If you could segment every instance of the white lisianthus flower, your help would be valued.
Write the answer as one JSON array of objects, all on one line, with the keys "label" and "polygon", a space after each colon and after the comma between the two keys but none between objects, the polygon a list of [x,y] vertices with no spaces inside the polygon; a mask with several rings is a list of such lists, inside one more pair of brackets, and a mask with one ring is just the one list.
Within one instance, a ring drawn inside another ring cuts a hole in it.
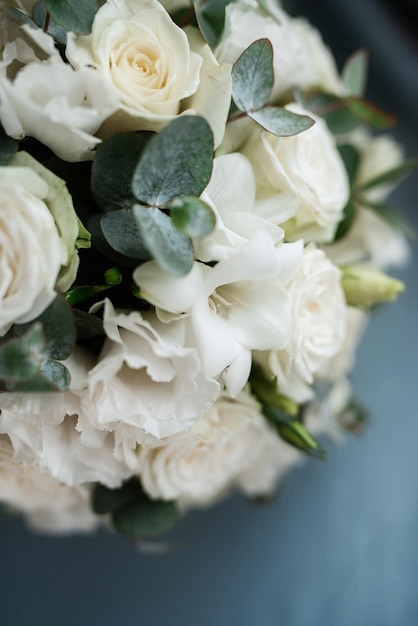
[{"label": "white lisianthus flower", "polygon": [[292,213],[289,209],[289,203],[283,201],[284,194],[276,194],[262,203],[256,203],[256,184],[254,174],[247,158],[238,153],[234,153],[214,158],[212,175],[209,183],[200,198],[211,206],[216,216],[216,226],[213,232],[208,236],[194,239],[195,258],[205,262],[216,261],[226,258],[232,254],[253,236],[256,231],[261,230],[267,231],[275,243],[282,241],[284,236],[284,230],[276,225],[285,221]]},{"label": "white lisianthus flower", "polygon": [[0,398],[0,432],[8,435],[13,445],[14,453],[13,458],[16,462],[40,471],[63,483],[71,486],[91,482],[99,482],[111,488],[120,486],[123,480],[131,476],[131,471],[126,464],[116,459],[113,454],[115,442],[111,433],[99,431],[94,440],[85,441],[79,431],[83,422],[80,394],[87,383],[89,368],[92,364],[91,359],[84,351],[77,349],[64,363],[70,372],[71,378],[70,388],[64,392],[28,393],[1,393]]},{"label": "white lisianthus flower", "polygon": [[107,336],[102,352],[96,365],[89,373],[88,387],[82,399],[83,421],[79,422],[83,437],[94,437],[94,431],[105,431],[114,433],[117,458],[126,459],[128,463],[135,463],[133,452],[138,444],[148,441],[160,440],[191,428],[201,414],[210,407],[219,395],[219,383],[205,376],[196,350],[184,346],[184,325],[181,321],[163,325],[153,314],[135,312],[117,313],[110,302],[106,299],[104,313],[104,326]]},{"label": "white lisianthus flower", "polygon": [[99,519],[91,510],[89,490],[85,487],[71,487],[60,482],[54,478],[35,469],[26,467],[22,464],[15,461],[13,457],[13,447],[7,435],[0,435],[0,502],[16,512],[24,515],[30,526],[39,531],[55,533],[92,532],[98,525]]},{"label": "white lisianthus flower", "polygon": [[315,120],[315,125],[297,135],[286,137],[278,137],[265,131],[256,131],[242,151],[251,161],[256,177],[259,197],[265,197],[280,191],[294,196],[297,200],[297,207],[291,232],[287,233],[292,239],[302,237],[315,242],[326,242],[333,239],[337,227],[343,216],[343,210],[349,198],[349,183],[345,167],[337,149],[335,139],[329,130],[324,120],[310,113],[297,104],[292,104],[284,107],[294,113],[307,114]]},{"label": "white lisianthus flower", "polygon": [[271,3],[269,14],[254,0],[243,0],[229,4],[226,8],[225,25],[220,42],[216,50],[217,58],[222,62],[234,63],[249,45],[260,38],[269,38],[273,48],[274,84],[270,102],[279,101],[295,87],[304,90],[316,88],[335,93],[341,92],[341,86],[334,58],[323,42],[319,33],[305,21],[291,18],[281,9]]},{"label": "white lisianthus flower", "polygon": [[287,345],[291,324],[291,297],[284,287],[295,274],[301,261],[302,243],[282,244],[277,249],[267,232],[259,231],[234,254],[212,267],[195,261],[190,273],[183,277],[171,277],[164,273],[155,262],[147,262],[136,269],[133,276],[144,297],[158,307],[160,316],[164,317],[164,311],[177,315],[182,314],[201,358],[204,370],[208,377],[216,377],[222,374],[230,394],[235,396],[247,382],[251,365],[251,350],[273,348],[280,349]]},{"label": "white lisianthus flower", "polygon": [[346,306],[344,294],[341,285],[341,271],[329,261],[323,251],[312,246],[305,249],[302,264],[297,274],[287,287],[293,301],[293,327],[289,343],[284,350],[274,350],[258,356],[262,364],[266,364],[277,381],[279,392],[300,403],[313,397],[312,385],[314,381],[314,374],[341,349],[346,333]]},{"label": "white lisianthus flower", "polygon": [[[248,493],[260,495],[256,486],[255,473],[261,471],[261,464],[264,463],[263,476],[270,479],[259,485],[264,492],[271,491],[279,476],[279,462],[269,454],[278,439],[261,414],[258,402],[246,392],[241,392],[236,399],[221,397],[200,419],[191,431],[170,438],[156,447],[140,450],[140,477],[144,488],[152,498],[159,498],[167,500],[175,499],[184,507],[208,505],[223,496],[230,489],[240,484]],[[279,453],[278,447],[274,452]]]},{"label": "white lisianthus flower", "polygon": [[203,115],[211,104],[215,104],[215,112],[209,111],[208,123],[213,127],[216,145],[221,141],[229,108],[231,89],[230,66],[221,67],[200,35],[192,29],[188,34],[174,23],[162,5],[156,0],[109,0],[98,11],[95,16],[91,35],[86,37],[69,34],[66,53],[71,63],[76,67],[87,66],[94,67],[109,90],[116,94],[118,99],[118,111],[105,125],[103,133],[108,135],[125,130],[160,130],[184,110],[184,102],[187,98],[187,106],[199,113],[200,105],[204,107]]},{"label": "white lisianthus flower", "polygon": [[37,317],[52,301],[56,295],[54,289],[61,268],[62,250],[60,238],[52,215],[46,203],[49,192],[49,185],[29,167],[0,167],[0,335],[4,335],[13,323],[24,323]]}]

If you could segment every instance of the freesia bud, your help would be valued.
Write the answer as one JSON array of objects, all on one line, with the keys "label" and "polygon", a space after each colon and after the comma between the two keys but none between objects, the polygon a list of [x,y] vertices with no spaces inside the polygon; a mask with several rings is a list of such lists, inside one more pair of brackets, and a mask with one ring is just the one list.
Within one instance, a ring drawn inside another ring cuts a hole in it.
[{"label": "freesia bud", "polygon": [[405,290],[405,286],[403,282],[378,271],[368,268],[352,266],[346,266],[342,271],[342,283],[347,303],[353,306],[371,307],[377,304],[385,302],[393,301],[397,298],[398,294]]}]

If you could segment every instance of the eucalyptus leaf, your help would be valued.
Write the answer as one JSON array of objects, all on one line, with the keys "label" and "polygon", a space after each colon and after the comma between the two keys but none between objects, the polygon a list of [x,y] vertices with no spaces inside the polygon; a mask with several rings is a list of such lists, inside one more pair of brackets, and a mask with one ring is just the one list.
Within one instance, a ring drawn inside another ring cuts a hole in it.
[{"label": "eucalyptus leaf", "polygon": [[0,126],[0,166],[6,166],[12,157],[18,150],[18,142],[14,139],[6,135]]},{"label": "eucalyptus leaf", "polygon": [[193,0],[193,5],[198,26],[205,40],[213,47],[217,45],[224,28],[225,18],[225,9],[227,5],[231,3],[231,0]]},{"label": "eucalyptus leaf", "polygon": [[310,128],[315,123],[313,119],[308,116],[294,113],[283,108],[278,107],[268,106],[247,114],[251,119],[268,131],[277,136],[291,136],[296,135]]},{"label": "eucalyptus leaf", "polygon": [[147,145],[135,170],[132,181],[132,190],[134,195],[140,202],[154,206],[163,206],[175,197],[184,195],[199,196],[207,185],[210,179],[213,163],[213,138],[211,130],[208,124],[203,118],[196,116],[179,116],[157,135],[153,137]]},{"label": "eucalyptus leaf", "polygon": [[120,254],[132,259],[143,260],[147,260],[152,258],[141,229],[138,226],[138,222],[132,209],[122,209],[107,213],[101,217],[100,224],[104,237],[111,248]]},{"label": "eucalyptus leaf", "polygon": [[151,133],[121,133],[113,136],[103,142],[98,146],[92,166],[91,177],[91,190],[98,202],[105,210],[133,204],[135,202],[131,187],[132,176]]},{"label": "eucalyptus leaf", "polygon": [[179,513],[176,505],[174,501],[151,500],[138,500],[114,512],[113,517],[113,524],[118,531],[124,534],[137,537],[141,537],[163,533],[169,530],[175,525],[179,518]]},{"label": "eucalyptus leaf", "polygon": [[345,86],[349,94],[355,96],[362,96],[364,93],[366,84],[368,63],[368,52],[364,49],[360,49],[349,57],[342,71],[342,78]]},{"label": "eucalyptus leaf", "polygon": [[[57,23],[51,15],[47,25],[47,32],[52,36],[54,40],[63,45],[65,45],[67,40],[67,33],[65,29]],[[44,1],[36,3],[33,8],[32,12],[32,16],[35,23],[38,27],[43,29],[47,21],[48,12]]]},{"label": "eucalyptus leaf", "polygon": [[47,359],[41,363],[41,372],[43,380],[51,383],[51,389],[55,388],[57,390],[64,390],[68,388],[71,380],[70,374],[67,368],[61,363],[55,360]]},{"label": "eucalyptus leaf", "polygon": [[346,100],[330,94],[322,93],[318,93],[308,99],[304,100],[304,105],[310,110],[323,118],[326,122],[331,132],[336,135],[345,134],[350,132],[360,125],[358,116],[351,111]]},{"label": "eucalyptus leaf", "polygon": [[192,243],[189,237],[180,232],[174,225],[169,216],[158,209],[139,205],[135,205],[132,210],[139,227],[145,243],[153,258],[162,270],[171,275],[178,276],[182,276],[186,274],[191,270],[194,260]]},{"label": "eucalyptus leaf", "polygon": [[66,31],[70,31],[79,34],[90,34],[95,15],[99,5],[96,0],[45,0],[45,4],[47,9],[58,25],[62,26]]},{"label": "eucalyptus leaf", "polygon": [[19,24],[27,24],[32,28],[37,29],[38,27],[36,23],[25,13],[19,9],[11,6],[6,6],[2,5],[1,10],[9,16],[13,20]]},{"label": "eucalyptus leaf", "polygon": [[198,198],[191,196],[182,196],[171,201],[167,207],[170,211],[170,217],[175,227],[180,231],[190,237],[199,237],[207,235],[212,232],[216,224],[216,217],[212,209],[204,202]]},{"label": "eucalyptus leaf", "polygon": [[387,129],[392,127],[398,122],[395,118],[374,105],[361,98],[355,97],[349,97],[347,100],[347,104],[350,111],[360,120],[378,129]]},{"label": "eucalyptus leaf", "polygon": [[240,110],[248,113],[259,109],[265,105],[269,98],[272,90],[274,81],[273,62],[273,50],[271,42],[268,39],[264,38],[255,41],[244,51],[235,63],[232,69],[232,96],[235,103]]},{"label": "eucalyptus leaf", "polygon": [[77,340],[80,341],[97,337],[104,336],[105,332],[103,326],[103,321],[96,316],[79,309],[73,309],[73,311],[76,329]]},{"label": "eucalyptus leaf", "polygon": [[111,489],[101,484],[97,484],[94,489],[92,496],[92,507],[94,512],[98,514],[104,514],[113,512],[124,507],[133,501],[137,501],[143,497],[143,492],[139,480],[135,478],[126,482],[120,488]]},{"label": "eucalyptus leaf", "polygon": [[414,169],[418,166],[418,158],[411,158],[400,164],[400,165],[390,169],[375,177],[361,184],[357,189],[366,190],[382,185],[387,184],[398,183]]},{"label": "eucalyptus leaf", "polygon": [[39,322],[34,324],[18,337],[14,336],[4,338],[0,344],[0,379],[18,382],[35,376],[40,371],[41,355],[46,346],[45,336],[43,332],[42,326]]}]

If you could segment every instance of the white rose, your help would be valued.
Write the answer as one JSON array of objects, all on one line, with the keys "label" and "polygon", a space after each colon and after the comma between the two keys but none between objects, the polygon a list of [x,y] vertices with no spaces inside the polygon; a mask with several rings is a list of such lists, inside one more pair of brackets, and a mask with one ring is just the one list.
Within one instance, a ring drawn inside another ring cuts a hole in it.
[{"label": "white rose", "polygon": [[39,175],[29,168],[7,166],[0,169],[0,335],[4,335],[14,322],[22,323],[34,319],[49,305],[55,296],[54,288],[61,267],[62,251],[61,243],[53,217],[46,203],[49,192],[49,186]]},{"label": "white rose", "polygon": [[104,328],[108,336],[97,364],[89,373],[88,387],[82,401],[84,420],[89,424],[81,424],[81,429],[90,428],[114,433],[116,446],[115,454],[127,459],[131,463],[135,463],[131,453],[139,443],[167,437],[190,428],[204,411],[214,402],[219,393],[219,383],[204,377],[196,349],[184,347],[184,326],[181,321],[163,325],[153,314],[143,315],[136,311],[129,313],[117,313],[106,299],[104,315]]},{"label": "white rose", "polygon": [[296,87],[303,90],[318,88],[328,91],[339,92],[341,88],[334,59],[318,33],[314,28],[301,20],[290,18],[283,10],[275,6],[268,14],[255,0],[246,0],[231,3],[226,7],[225,28],[216,51],[217,58],[222,62],[234,63],[246,48],[253,42],[261,38],[268,38],[273,46],[274,85],[270,101],[275,102],[281,99]]},{"label": "white rose", "polygon": [[314,381],[314,375],[320,367],[330,360],[341,348],[345,337],[346,327],[346,303],[340,280],[341,276],[340,270],[330,262],[322,251],[312,246],[305,249],[302,264],[297,274],[288,286],[293,304],[293,326],[289,343],[284,350],[272,351],[267,355],[260,355],[262,362],[265,357],[270,370],[276,378],[279,391],[299,402],[304,402],[313,396],[312,385]]},{"label": "white rose", "polygon": [[0,502],[11,508],[15,512],[22,513],[32,527],[39,531],[55,533],[85,532],[94,530],[98,525],[98,519],[91,510],[89,489],[82,487],[70,487],[60,482],[49,475],[32,468],[28,468],[13,459],[13,447],[8,437],[0,434]]},{"label": "white rose", "polygon": [[88,369],[92,360],[81,350],[76,350],[64,363],[70,372],[71,380],[70,389],[63,392],[33,393],[0,393],[0,432],[8,435],[13,443],[15,461],[42,472],[68,485],[77,485],[90,482],[99,482],[112,488],[120,486],[123,480],[130,476],[131,472],[127,465],[113,457],[115,442],[112,434],[100,431],[96,434],[96,438],[87,441],[81,436],[79,431],[84,420],[81,411],[80,395],[87,383]]},{"label": "white rose", "polygon": [[[258,465],[271,445],[271,437],[278,437],[270,428],[261,414],[259,405],[255,399],[246,392],[242,392],[236,399],[221,397],[200,419],[191,431],[170,438],[155,448],[140,450],[140,475],[143,486],[152,498],[177,499],[183,507],[210,504],[242,481],[246,485],[245,476]],[[270,457],[267,462],[275,475],[277,464]],[[248,491],[250,491],[250,480],[248,475]],[[265,488],[272,487],[272,480],[269,485],[265,484]]]},{"label": "white rose", "polygon": [[[207,114],[215,136],[215,145],[221,141],[230,104],[231,82],[229,66],[220,67],[209,48],[195,29],[185,31],[175,24],[161,4],[155,0],[112,0],[105,3],[96,13],[91,35],[77,37],[69,33],[66,53],[71,63],[76,67],[86,65],[96,68],[104,83],[118,96],[118,110],[101,131],[107,135],[124,130],[159,130],[165,126],[187,106],[198,113]],[[211,112],[212,104],[216,109]]]},{"label": "white rose", "polygon": [[256,131],[242,152],[251,160],[256,177],[259,197],[264,197],[280,191],[294,196],[297,200],[297,209],[294,217],[295,223],[290,234],[292,239],[302,237],[312,241],[323,242],[332,240],[339,222],[342,218],[344,209],[349,197],[349,184],[345,167],[337,149],[335,140],[324,120],[313,115],[296,104],[285,106],[291,112],[310,115],[316,122],[311,128],[297,135],[286,137],[278,137],[265,131]]}]

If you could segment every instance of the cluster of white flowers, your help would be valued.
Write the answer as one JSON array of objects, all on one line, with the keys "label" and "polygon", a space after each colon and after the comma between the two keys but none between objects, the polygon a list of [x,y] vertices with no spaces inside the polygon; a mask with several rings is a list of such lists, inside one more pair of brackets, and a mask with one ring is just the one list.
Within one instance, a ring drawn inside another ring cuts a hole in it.
[{"label": "cluster of white flowers", "polygon": [[[348,377],[367,314],[346,302],[341,267],[361,263],[376,271],[405,261],[409,253],[403,236],[360,199],[352,226],[346,236],[334,241],[352,191],[337,141],[324,120],[296,96],[320,91],[340,98],[346,92],[332,56],[316,30],[304,20],[291,17],[273,3],[239,0],[227,6],[224,29],[217,46],[209,46],[196,25],[180,27],[172,20],[170,3],[156,0],[107,0],[95,15],[91,35],[69,33],[60,53],[50,33],[14,22],[9,11],[0,13],[0,122],[8,138],[35,138],[61,160],[76,162],[93,160],[98,145],[120,132],[160,131],[181,115],[198,115],[208,121],[216,149],[211,179],[201,196],[217,220],[209,235],[193,238],[194,262],[190,272],[183,276],[169,275],[151,258],[129,271],[140,297],[137,309],[121,307],[116,296],[97,297],[92,313],[102,320],[105,337],[98,351],[80,342],[64,362],[72,378],[66,391],[5,391],[0,394],[0,501],[25,515],[38,528],[59,532],[93,529],[101,518],[90,511],[90,493],[95,483],[114,489],[136,477],[151,500],[176,501],[182,509],[210,504],[236,487],[252,497],[271,495],[288,469],[298,463],[304,455],[279,436],[277,427],[263,415],[263,399],[252,389],[251,372],[255,363],[280,401],[306,410],[306,424],[314,434],[329,433],[339,439],[342,431],[338,417],[349,405]],[[50,305],[58,290],[65,293],[74,283],[85,258],[78,252],[87,236],[65,182],[27,154],[19,150],[0,170],[0,336],[4,338],[13,325],[32,322]],[[274,86],[268,103],[311,118],[315,124],[297,135],[276,136],[247,117],[229,121],[233,64],[254,40],[268,38],[273,48]],[[362,128],[344,135],[343,141],[356,147],[360,160],[356,177],[359,185],[402,163],[402,151],[389,135],[374,137]],[[391,190],[384,184],[368,192],[370,202],[382,201]],[[330,391],[320,405],[315,397],[315,386],[325,382]],[[18,8],[30,15],[31,6],[23,0]]]}]

